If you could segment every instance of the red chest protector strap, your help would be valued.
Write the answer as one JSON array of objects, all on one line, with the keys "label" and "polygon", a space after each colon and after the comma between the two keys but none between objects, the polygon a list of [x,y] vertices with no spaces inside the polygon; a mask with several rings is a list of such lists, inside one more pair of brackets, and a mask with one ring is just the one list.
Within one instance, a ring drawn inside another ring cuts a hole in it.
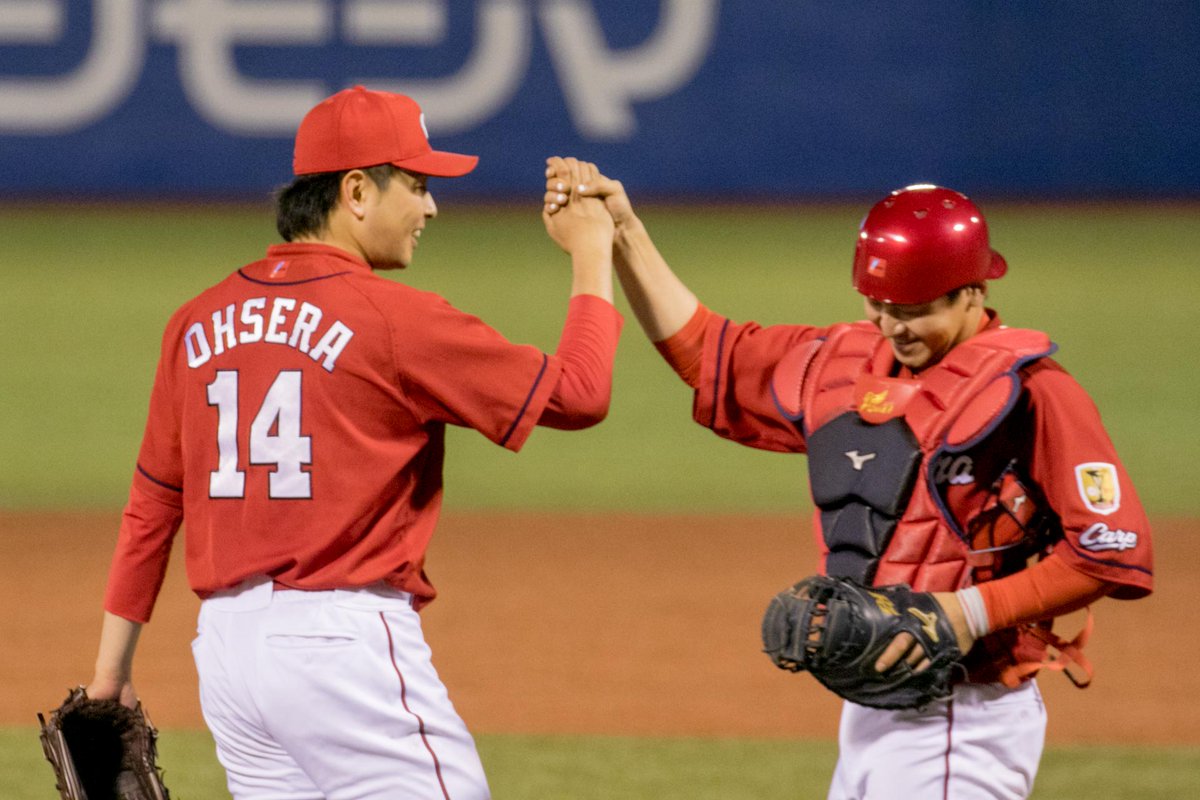
[{"label": "red chest protector strap", "polygon": [[[1002,328],[988,329],[954,348],[944,359],[912,382],[885,378],[893,363],[890,346],[872,325],[866,322],[834,326],[825,340],[804,345],[781,360],[773,379],[773,392],[781,414],[801,427],[809,447],[810,483],[819,483],[812,470],[852,457],[842,447],[865,459],[867,451],[860,447],[847,447],[845,437],[821,436],[821,429],[848,413],[876,427],[891,419],[903,421],[919,451],[920,470],[904,503],[904,513],[873,556],[878,561],[867,569],[875,584],[906,583],[921,591],[953,590],[969,583],[968,549],[962,532],[941,504],[933,485],[932,466],[941,454],[966,450],[984,438],[1010,412],[1020,392],[1019,367],[1055,351],[1046,334],[1034,331]],[[840,502],[859,503],[864,499],[855,492],[845,492],[845,498],[823,496],[822,524],[830,508]],[[861,473],[869,472],[873,460],[882,466],[893,458],[864,460]],[[822,532],[830,551],[845,543],[840,535],[831,540]],[[876,477],[885,484],[896,481],[879,470]],[[874,479],[858,473],[854,477],[860,484]]]}]

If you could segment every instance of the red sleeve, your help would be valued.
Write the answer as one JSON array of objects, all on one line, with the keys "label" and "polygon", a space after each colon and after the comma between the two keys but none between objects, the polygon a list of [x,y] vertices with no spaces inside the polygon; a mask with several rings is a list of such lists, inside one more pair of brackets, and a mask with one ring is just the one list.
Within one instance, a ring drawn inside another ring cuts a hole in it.
[{"label": "red sleeve", "polygon": [[148,417],[128,502],[124,511],[107,583],[104,606],[107,611],[135,622],[148,622],[165,575],[172,544],[183,517],[183,466],[180,446],[179,419],[173,399],[172,360],[177,349],[166,344],[179,340],[175,320],[168,326],[151,396]]},{"label": "red sleeve", "polygon": [[441,422],[475,429],[494,442],[514,451],[520,450],[558,383],[563,362],[532,346],[514,344],[478,318],[457,309],[443,299],[428,293],[414,293],[389,314],[393,326],[395,367],[412,411],[422,423]]},{"label": "red sleeve", "polygon": [[106,610],[118,616],[140,623],[148,622],[165,576],[173,540],[183,519],[182,490],[160,485],[139,469],[132,486],[128,503],[124,511],[116,548],[111,563],[104,604]]},{"label": "red sleeve", "polygon": [[1091,604],[1109,593],[1115,586],[1074,569],[1061,558],[1052,554],[1035,565],[1009,576],[976,585],[986,606],[990,631],[1065,615]]},{"label": "red sleeve", "polygon": [[738,324],[717,314],[710,314],[705,329],[699,381],[694,397],[693,414],[695,421],[723,437],[751,447],[780,452],[804,452],[804,442],[796,426],[785,418],[777,406],[771,386],[775,368],[786,353],[798,346],[822,337],[826,329],[804,326],[783,325],[764,327],[752,322]]},{"label": "red sleeve", "polygon": [[1053,551],[1070,568],[1101,581],[1118,584],[1111,596],[1128,600],[1148,595],[1153,587],[1153,556],[1149,519],[1101,421],[1099,412],[1083,388],[1053,360],[1035,363],[1025,377],[1035,421],[1035,442],[1030,473],[1063,525],[1064,538]]},{"label": "red sleeve", "polygon": [[613,365],[622,322],[621,316],[612,304],[596,296],[584,294],[571,298],[561,339],[555,355],[562,365],[559,379],[537,424],[565,430],[581,429],[599,423],[607,415],[611,394]]}]

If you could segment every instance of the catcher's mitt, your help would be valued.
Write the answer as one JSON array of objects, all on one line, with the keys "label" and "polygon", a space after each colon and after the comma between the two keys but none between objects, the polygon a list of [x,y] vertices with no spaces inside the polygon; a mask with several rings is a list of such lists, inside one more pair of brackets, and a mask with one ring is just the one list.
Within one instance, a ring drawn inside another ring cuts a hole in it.
[{"label": "catcher's mitt", "polygon": [[[764,650],[779,668],[794,671],[808,670],[822,684],[845,699],[862,705],[888,709],[917,708],[950,695],[952,679],[961,655],[955,632],[940,605],[930,593],[914,592],[906,584],[868,588],[846,579],[815,575],[778,594],[767,607],[762,626]],[[875,663],[893,638],[904,631],[913,635],[931,663],[919,672],[902,660],[883,674],[876,671]]]},{"label": "catcher's mitt", "polygon": [[140,704],[133,710],[114,700],[91,700],[82,686],[70,691],[64,703],[51,712],[49,722],[39,712],[40,736],[43,750],[55,773],[58,789],[63,800],[170,800],[157,764],[156,740],[157,732],[145,715]]}]

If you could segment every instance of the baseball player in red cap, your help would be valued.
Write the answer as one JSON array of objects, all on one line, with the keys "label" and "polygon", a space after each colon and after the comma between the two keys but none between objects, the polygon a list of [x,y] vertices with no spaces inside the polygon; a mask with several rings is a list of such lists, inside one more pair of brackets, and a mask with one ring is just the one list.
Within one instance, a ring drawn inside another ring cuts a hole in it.
[{"label": "baseball player in red cap", "polygon": [[[147,424],[109,575],[99,653],[88,696],[136,703],[130,670],[139,630],[150,618],[176,532],[186,520],[186,565],[190,586],[203,599],[194,647],[202,707],[234,798],[486,798],[490,793],[473,741],[432,666],[417,612],[436,597],[423,565],[441,506],[445,428],[447,424],[473,428],[500,446],[517,452],[537,425],[573,430],[596,424],[606,415],[620,318],[612,304],[612,222],[601,201],[577,197],[570,213],[544,217],[549,235],[570,255],[574,281],[557,352],[510,343],[492,328],[437,296],[382,278],[375,271],[407,267],[424,228],[438,214],[427,179],[466,175],[478,159],[431,149],[418,105],[408,97],[356,87],[331,96],[306,114],[295,137],[294,181],[277,195],[277,225],[284,242],[183,305],[166,325]],[[583,183],[596,174],[580,168],[571,181]]]},{"label": "baseball player in red cap", "polygon": [[[935,596],[953,623],[964,657],[962,675],[950,699],[913,710],[883,710],[845,702],[841,723],[840,753],[829,796],[838,800],[914,798],[1026,798],[1032,790],[1044,739],[1046,715],[1034,676],[1044,668],[1064,669],[1082,684],[1091,677],[1080,639],[1065,643],[1050,632],[1053,619],[1109,596],[1132,600],[1152,590],[1152,551],[1148,520],[1090,398],[1051,356],[1056,348],[1043,332],[1007,328],[986,304],[986,283],[1007,273],[1006,261],[990,247],[987,224],[980,209],[964,194],[934,185],[913,185],[894,192],[871,207],[859,230],[853,262],[852,283],[863,298],[865,321],[822,327],[739,323],[704,308],[659,254],[619,183],[601,176],[578,194],[604,197],[616,225],[615,264],[625,292],[645,332],[676,372],[694,389],[693,419],[726,439],[765,450],[807,454],[821,572],[875,586],[904,583]],[[920,670],[925,655],[909,634],[899,634],[875,664],[881,672],[907,664]],[[561,214],[561,191],[581,168],[573,160],[551,159],[547,171],[546,211]],[[1048,642],[1064,652],[1053,664],[1046,661]]]}]

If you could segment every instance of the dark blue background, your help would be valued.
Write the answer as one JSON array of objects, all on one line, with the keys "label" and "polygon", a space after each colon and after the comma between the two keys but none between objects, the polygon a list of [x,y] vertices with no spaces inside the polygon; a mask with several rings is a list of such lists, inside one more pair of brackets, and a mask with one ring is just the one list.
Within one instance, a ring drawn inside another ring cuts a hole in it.
[{"label": "dark blue background", "polygon": [[[525,0],[535,21],[530,66],[517,95],[500,113],[470,132],[433,138],[436,147],[481,155],[480,167],[468,178],[439,185],[438,193],[503,198],[538,192],[543,157],[556,152],[593,159],[642,195],[688,199],[859,198],[914,181],[940,182],[987,196],[1054,198],[1200,197],[1200,3],[992,2],[801,2],[797,0],[724,0],[709,56],[691,81],[668,97],[634,104],[638,130],[628,142],[590,141],[581,137],[572,121],[536,13],[539,0]],[[97,124],[64,135],[36,136],[0,133],[0,196],[259,199],[290,177],[291,139],[234,136],[205,122],[183,96],[175,47],[152,38],[143,70],[131,94]],[[450,75],[462,64],[474,41],[474,1],[450,5],[450,41],[438,48],[260,47],[238,50],[238,66],[247,77],[320,78],[333,92],[361,74],[387,74],[394,78]],[[0,45],[0,77],[57,74],[70,69],[86,49],[91,27],[91,1],[70,0],[66,38],[54,46]],[[612,48],[636,47],[658,24],[659,2],[596,0],[597,12]]]}]

